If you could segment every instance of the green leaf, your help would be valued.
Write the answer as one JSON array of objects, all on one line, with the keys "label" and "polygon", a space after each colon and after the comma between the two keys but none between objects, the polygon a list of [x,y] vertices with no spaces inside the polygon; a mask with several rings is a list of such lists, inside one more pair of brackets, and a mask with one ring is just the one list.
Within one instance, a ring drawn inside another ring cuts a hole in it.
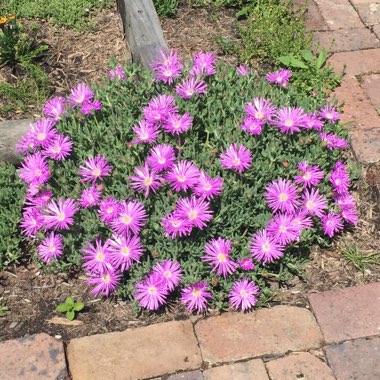
[{"label": "green leaf", "polygon": [[294,57],[292,57],[290,61],[290,66],[292,67],[299,68],[308,69],[308,66],[302,61]]},{"label": "green leaf", "polygon": [[320,53],[317,60],[316,64],[316,68],[319,69],[323,66],[326,61],[328,55],[328,51],[327,49],[323,49]]},{"label": "green leaf", "polygon": [[75,318],[75,312],[72,310],[68,311],[66,313],[66,318],[71,321]]},{"label": "green leaf", "polygon": [[68,307],[68,310],[73,308],[74,306],[74,302],[73,298],[69,296],[68,298],[67,296],[65,303]]},{"label": "green leaf", "polygon": [[80,302],[76,302],[73,309],[75,311],[81,311],[84,307],[85,306],[84,303]]},{"label": "green leaf", "polygon": [[286,55],[288,56],[282,56],[278,58],[279,62],[285,65],[285,66],[289,66],[292,56]]},{"label": "green leaf", "polygon": [[67,312],[69,309],[67,304],[60,304],[56,307],[56,311],[62,313]]},{"label": "green leaf", "polygon": [[313,53],[309,50],[301,50],[300,52],[301,56],[305,59],[304,60],[310,63],[312,63],[314,62],[314,58],[315,58]]}]

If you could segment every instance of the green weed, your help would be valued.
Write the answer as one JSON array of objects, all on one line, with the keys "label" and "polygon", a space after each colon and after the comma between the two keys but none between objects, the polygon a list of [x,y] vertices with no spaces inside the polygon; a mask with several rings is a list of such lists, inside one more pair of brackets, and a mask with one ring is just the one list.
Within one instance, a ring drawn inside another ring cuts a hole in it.
[{"label": "green weed", "polygon": [[380,265],[380,251],[373,252],[369,253],[365,253],[358,244],[354,242],[355,243],[346,243],[343,252],[343,257],[349,262],[362,272],[364,276],[366,271],[370,266],[375,265]]}]

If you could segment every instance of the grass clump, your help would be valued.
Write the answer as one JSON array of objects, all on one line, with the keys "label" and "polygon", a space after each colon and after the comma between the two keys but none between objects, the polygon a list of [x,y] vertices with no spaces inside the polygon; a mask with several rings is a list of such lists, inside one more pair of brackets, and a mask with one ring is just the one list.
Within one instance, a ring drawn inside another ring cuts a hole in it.
[{"label": "grass clump", "polygon": [[160,16],[168,17],[172,16],[176,14],[178,9],[178,0],[153,0],[154,5],[157,13]]}]

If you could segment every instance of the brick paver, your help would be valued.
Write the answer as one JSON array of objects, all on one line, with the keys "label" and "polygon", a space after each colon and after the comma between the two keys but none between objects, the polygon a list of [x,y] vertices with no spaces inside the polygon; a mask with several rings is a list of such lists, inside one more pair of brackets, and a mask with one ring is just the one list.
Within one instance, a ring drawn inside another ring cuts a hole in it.
[{"label": "brick paver", "polygon": [[161,323],[122,332],[111,333],[74,339],[69,344],[67,350],[70,370],[74,380],[83,380],[126,379],[130,380],[137,379],[142,379],[180,371],[199,369],[202,362],[200,353],[196,339],[193,333],[193,327],[190,321],[175,322]]},{"label": "brick paver", "polygon": [[[370,75],[366,75],[361,78],[362,82],[362,87],[365,91],[369,98],[373,106],[379,110],[380,110],[380,74],[368,74]],[[379,73],[380,71],[380,61],[379,63]]]},{"label": "brick paver", "polygon": [[198,371],[193,371],[177,374],[172,375],[167,378],[166,380],[202,380],[204,379],[203,375],[201,371],[197,370]]},{"label": "brick paver", "polygon": [[364,25],[371,26],[380,23],[380,2],[379,2],[375,0],[368,0],[370,1],[362,2],[356,2],[355,7],[355,8],[363,22],[366,24]]},{"label": "brick paver", "polygon": [[378,380],[380,373],[380,337],[369,339],[360,339],[339,344],[336,344],[326,347],[326,353],[328,361],[334,373],[338,380]]},{"label": "brick paver", "polygon": [[287,306],[278,306],[271,309],[261,309],[250,314],[236,313],[227,313],[200,321],[195,325],[195,329],[203,356],[205,361],[213,364],[240,360],[257,356],[283,354],[290,350],[295,351],[318,347],[322,344],[322,335],[313,315],[306,309]]},{"label": "brick paver", "polygon": [[363,163],[374,163],[380,161],[380,127],[375,128],[370,130],[357,130],[351,131],[350,135],[352,140],[352,147],[355,155],[358,160]]},{"label": "brick paver", "polygon": [[266,367],[268,371],[271,380],[292,380],[302,378],[300,379],[315,380],[335,380],[332,371],[326,363],[307,352],[292,354],[286,357],[271,361],[266,363]]},{"label": "brick paver", "polygon": [[0,343],[0,376],[1,380],[36,380],[47,379],[64,380],[67,374],[63,344],[45,333],[29,336],[18,339],[7,341]]},{"label": "brick paver", "polygon": [[373,26],[372,29],[375,35],[380,39],[380,23],[378,24]]},{"label": "brick paver", "polygon": [[310,294],[309,299],[313,310],[327,343],[340,342],[346,340],[372,336],[380,334],[380,283],[374,283],[361,286],[328,291],[321,293]]},{"label": "brick paver", "polygon": [[[315,1],[311,0],[309,0],[307,4],[307,8],[306,25],[307,29],[316,31],[320,31],[329,30],[329,27],[323,18]],[[300,3],[301,7],[304,3],[304,1],[301,1]]]},{"label": "brick paver", "polygon": [[204,379],[207,380],[269,380],[263,361],[258,359],[259,360],[251,360],[244,362],[231,364],[213,368],[209,369],[204,372]]}]

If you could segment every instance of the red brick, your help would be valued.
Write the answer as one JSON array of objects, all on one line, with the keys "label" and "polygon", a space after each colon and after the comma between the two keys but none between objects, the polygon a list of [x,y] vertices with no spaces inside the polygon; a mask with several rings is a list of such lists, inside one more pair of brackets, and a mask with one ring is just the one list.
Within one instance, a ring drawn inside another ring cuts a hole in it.
[{"label": "red brick", "polygon": [[366,92],[366,93],[370,99],[373,106],[375,106],[379,111],[380,109],[380,74],[369,74],[371,75],[366,75],[361,78],[362,80],[362,87]]},{"label": "red brick", "polygon": [[320,49],[325,48],[332,52],[343,52],[367,49],[370,48],[376,48],[380,47],[380,42],[374,33],[371,33],[368,29],[364,28],[348,29],[350,30],[342,29],[329,31],[315,32],[314,35],[314,45]]},{"label": "red brick", "polygon": [[27,336],[19,339],[6,341],[0,344],[0,367],[1,371],[0,378],[3,380],[31,380],[50,379],[63,380],[67,376],[64,349],[62,343],[44,333],[35,335]]},{"label": "red brick", "polygon": [[168,377],[167,380],[202,380],[204,379],[203,375],[201,371],[193,371],[189,372],[186,372],[178,374],[175,374]]},{"label": "red brick", "polygon": [[373,163],[380,162],[380,129],[378,123],[378,127],[373,129],[365,130],[360,129],[351,131],[350,134],[352,140],[351,144],[355,155],[358,160],[363,163]]},{"label": "red brick", "polygon": [[349,52],[334,53],[329,59],[329,61],[334,68],[337,73],[340,73],[345,65],[347,66],[346,73],[354,76],[365,74],[367,73],[380,71],[380,49],[367,49],[369,50],[364,50]]},{"label": "red brick", "polygon": [[326,22],[332,30],[341,29],[360,28],[364,26],[359,17],[357,13],[348,0],[315,0],[320,10],[322,15]]},{"label": "red brick", "polygon": [[240,363],[236,363],[212,368],[204,372],[204,379],[207,380],[269,380],[264,364],[261,360],[252,360]]},{"label": "red brick", "polygon": [[322,338],[320,330],[312,314],[306,309],[287,306],[278,306],[271,309],[262,309],[248,314],[238,313],[227,313],[200,321],[195,325],[195,329],[203,356],[204,360],[212,364],[221,363],[227,361],[235,361],[265,355],[283,354],[289,351],[295,351],[318,347],[322,344]]},{"label": "red brick", "polygon": [[[323,18],[317,5],[314,0],[309,0],[307,3],[306,24],[307,29],[317,31],[328,30],[330,29],[329,27]],[[300,3],[304,3],[305,2],[301,0]]]},{"label": "red brick", "polygon": [[362,20],[367,26],[371,26],[380,23],[380,3],[373,0],[371,1],[367,1],[366,3],[360,3],[354,4],[356,9]]},{"label": "red brick", "polygon": [[286,357],[271,361],[266,363],[266,367],[270,376],[271,380],[292,380],[300,378],[310,380],[335,380],[332,371],[326,363],[307,352],[292,354]]},{"label": "red brick", "polygon": [[325,347],[326,353],[328,361],[334,373],[338,380],[352,380],[356,379],[361,380],[378,380],[380,372],[380,337],[369,339],[360,339],[333,345]]},{"label": "red brick", "polygon": [[311,294],[308,297],[315,315],[324,335],[326,342],[331,343],[352,339],[364,337],[368,337],[380,334],[380,283],[374,283],[361,286],[341,289]]},{"label": "red brick", "polygon": [[376,24],[378,25],[374,25],[372,29],[373,29],[373,31],[378,38],[380,39],[380,24]]},{"label": "red brick", "polygon": [[202,362],[200,353],[196,339],[193,333],[193,327],[190,321],[162,323],[125,331],[92,336],[75,339],[70,342],[67,349],[69,365],[73,380],[83,380],[126,379],[131,380],[159,376],[164,374],[196,369],[200,368]]}]

